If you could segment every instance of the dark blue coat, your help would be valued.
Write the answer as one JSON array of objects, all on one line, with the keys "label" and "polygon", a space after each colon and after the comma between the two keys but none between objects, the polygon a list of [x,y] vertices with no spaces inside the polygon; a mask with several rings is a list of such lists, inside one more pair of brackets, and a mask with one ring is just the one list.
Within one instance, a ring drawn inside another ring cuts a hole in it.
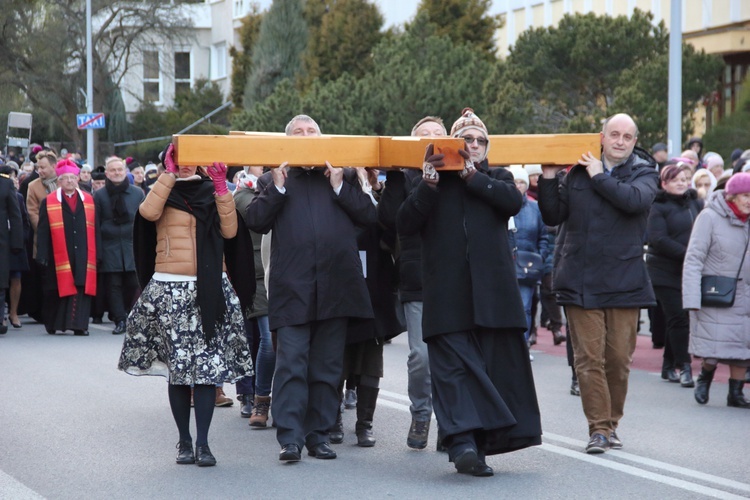
[{"label": "dark blue coat", "polygon": [[354,171],[347,170],[340,193],[336,195],[322,169],[307,170],[300,168],[290,168],[285,184],[286,191],[283,195],[275,188],[270,171],[258,179],[259,192],[248,206],[245,219],[248,229],[265,234],[272,230],[269,288],[269,322],[272,330],[285,326],[301,325],[313,321],[344,317],[373,318],[373,313],[357,246],[357,226],[366,227],[376,223],[376,210],[371,198],[362,191]]},{"label": "dark blue coat", "polygon": [[656,302],[643,257],[648,213],[658,188],[658,176],[653,158],[643,150],[636,148],[629,158],[609,175],[602,173],[591,178],[583,165],[574,165],[563,179],[539,179],[539,205],[544,222],[549,226],[561,225],[555,251],[555,269],[553,273],[553,286],[559,305],[575,305],[587,309],[610,308],[637,308],[653,306]]}]

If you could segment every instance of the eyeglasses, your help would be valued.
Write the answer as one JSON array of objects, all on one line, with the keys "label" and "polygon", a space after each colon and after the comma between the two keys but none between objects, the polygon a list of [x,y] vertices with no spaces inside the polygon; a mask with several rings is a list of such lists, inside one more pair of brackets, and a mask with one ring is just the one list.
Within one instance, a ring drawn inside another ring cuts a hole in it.
[{"label": "eyeglasses", "polygon": [[488,140],[486,138],[482,137],[465,136],[463,137],[462,137],[467,145],[469,145],[476,141],[479,146],[485,146],[488,144]]}]

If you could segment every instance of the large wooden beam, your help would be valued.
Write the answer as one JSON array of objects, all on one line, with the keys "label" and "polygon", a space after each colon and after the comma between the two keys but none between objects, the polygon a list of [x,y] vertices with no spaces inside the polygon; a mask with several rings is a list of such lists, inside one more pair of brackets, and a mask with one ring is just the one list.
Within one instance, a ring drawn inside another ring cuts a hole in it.
[{"label": "large wooden beam", "polygon": [[[291,166],[324,166],[326,160],[335,166],[390,168],[396,167],[421,168],[427,144],[434,143],[436,153],[446,154],[446,166],[441,170],[460,170],[464,163],[457,151],[463,146],[462,139],[414,137],[343,136],[298,137],[258,132],[233,132],[228,135],[174,135],[173,140],[177,154],[177,163],[184,165],[208,165],[217,160],[231,166],[257,165],[274,167],[285,161]],[[582,154],[589,151],[599,157],[599,134],[558,134],[554,135],[500,135],[490,136],[490,148],[488,160],[491,165],[525,164],[534,163],[557,165],[575,164]]]}]

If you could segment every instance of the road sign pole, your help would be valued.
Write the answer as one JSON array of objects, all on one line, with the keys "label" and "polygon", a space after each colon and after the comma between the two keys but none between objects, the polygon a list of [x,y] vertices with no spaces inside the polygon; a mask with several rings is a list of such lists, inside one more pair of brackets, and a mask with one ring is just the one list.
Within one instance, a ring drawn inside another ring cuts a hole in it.
[{"label": "road sign pole", "polygon": [[[92,36],[92,23],[91,0],[86,0],[86,47],[87,69],[86,73],[87,83],[87,113],[92,115],[94,108],[93,79],[93,59]],[[94,142],[94,129],[87,129],[87,154],[86,156],[88,164],[94,169],[96,165]]]}]

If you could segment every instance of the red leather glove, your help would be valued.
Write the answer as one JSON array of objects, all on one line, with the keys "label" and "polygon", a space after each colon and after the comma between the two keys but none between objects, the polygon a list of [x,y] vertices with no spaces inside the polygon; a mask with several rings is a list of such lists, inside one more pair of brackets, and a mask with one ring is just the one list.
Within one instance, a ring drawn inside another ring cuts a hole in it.
[{"label": "red leather glove", "polygon": [[463,170],[460,175],[462,179],[464,179],[467,183],[476,172],[476,168],[470,158],[470,153],[464,149],[459,149],[459,153],[465,161],[465,165]]},{"label": "red leather glove", "polygon": [[163,164],[167,173],[171,173],[177,176],[178,172],[178,168],[175,162],[174,157],[174,145],[170,143],[167,148],[163,156]]},{"label": "red leather glove", "polygon": [[207,168],[207,172],[214,185],[216,195],[219,196],[229,193],[227,186],[226,177],[227,168],[225,164],[218,162],[214,162],[211,166]]}]

